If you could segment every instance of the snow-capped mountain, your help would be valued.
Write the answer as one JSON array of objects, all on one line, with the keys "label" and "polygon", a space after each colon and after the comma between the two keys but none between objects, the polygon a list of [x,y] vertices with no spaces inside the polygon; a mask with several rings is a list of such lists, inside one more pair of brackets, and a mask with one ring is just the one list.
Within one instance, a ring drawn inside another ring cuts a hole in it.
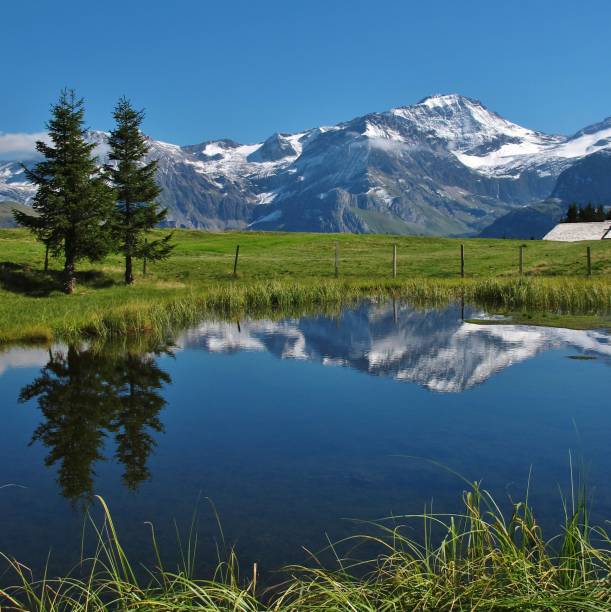
[{"label": "snow-capped mountain", "polygon": [[[163,188],[162,201],[169,209],[170,225],[214,229],[234,228],[405,233],[454,235],[475,234],[506,214],[547,198],[554,190],[558,176],[577,161],[602,151],[611,151],[611,118],[569,136],[549,135],[519,126],[490,111],[478,101],[455,94],[431,96],[412,106],[398,107],[385,112],[373,113],[333,126],[320,127],[295,134],[275,133],[262,143],[242,144],[229,140],[209,141],[194,145],[182,146],[151,140],[150,157],[159,160],[159,182]],[[25,181],[19,164],[0,161],[0,199],[28,202],[34,192]],[[104,132],[92,132],[101,159],[105,154]]]},{"label": "snow-capped mountain", "polygon": [[23,203],[28,203],[34,194],[35,190],[31,183],[27,181],[24,171],[20,164],[16,162],[6,161],[0,161],[0,201],[6,200]]}]

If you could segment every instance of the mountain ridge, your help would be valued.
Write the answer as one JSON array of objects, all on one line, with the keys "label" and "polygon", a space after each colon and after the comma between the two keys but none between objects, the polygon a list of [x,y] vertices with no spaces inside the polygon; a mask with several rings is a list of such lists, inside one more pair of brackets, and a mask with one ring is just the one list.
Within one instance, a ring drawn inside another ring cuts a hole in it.
[{"label": "mountain ridge", "polygon": [[[372,232],[391,229],[399,233],[451,235],[476,235],[503,216],[522,207],[539,203],[553,192],[560,174],[579,160],[598,152],[611,150],[611,117],[568,136],[548,134],[520,126],[487,109],[481,101],[456,94],[433,94],[412,105],[367,114],[330,126],[320,126],[292,134],[276,132],[261,143],[242,144],[228,138],[181,146],[150,139],[149,158],[159,160],[158,180],[162,187],[161,203],[169,209],[168,224],[177,227],[194,227],[212,230],[237,229]],[[0,199],[28,203],[34,193],[14,162],[0,162]],[[104,132],[91,132],[102,160],[105,156]]]}]

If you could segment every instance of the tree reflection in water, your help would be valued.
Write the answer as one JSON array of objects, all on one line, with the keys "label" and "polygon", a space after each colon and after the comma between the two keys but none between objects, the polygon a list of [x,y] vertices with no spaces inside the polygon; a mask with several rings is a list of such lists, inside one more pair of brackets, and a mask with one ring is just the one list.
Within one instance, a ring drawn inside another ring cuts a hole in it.
[{"label": "tree reflection in water", "polygon": [[26,402],[36,398],[44,420],[33,433],[31,444],[40,440],[49,450],[44,462],[48,467],[59,463],[58,480],[63,496],[73,501],[89,499],[93,494],[96,462],[105,460],[104,449],[107,439],[112,436],[116,444],[115,458],[124,466],[122,480],[129,489],[135,490],[140,483],[150,477],[147,461],[155,446],[154,434],[164,431],[158,415],[167,403],[161,394],[163,386],[172,382],[170,376],[157,365],[156,356],[169,352],[168,346],[144,347],[76,346],[72,345],[65,349],[50,350],[48,363],[42,368],[40,376],[20,391],[19,402]]}]

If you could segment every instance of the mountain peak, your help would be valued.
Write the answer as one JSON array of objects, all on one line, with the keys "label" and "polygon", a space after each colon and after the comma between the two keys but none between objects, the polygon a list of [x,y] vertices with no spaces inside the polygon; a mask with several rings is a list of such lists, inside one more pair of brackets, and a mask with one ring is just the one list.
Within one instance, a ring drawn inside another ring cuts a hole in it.
[{"label": "mountain peak", "polygon": [[456,154],[478,155],[498,151],[505,145],[518,145],[526,141],[538,142],[544,140],[544,136],[506,120],[488,109],[480,101],[455,93],[430,95],[416,104],[392,109],[388,114],[408,125],[410,131],[416,131],[424,135],[426,141],[435,141],[435,147],[440,142],[444,143],[448,150]]},{"label": "mountain peak", "polygon": [[600,122],[590,125],[580,130],[574,134],[571,138],[577,138],[586,135],[594,134],[600,132],[607,131],[611,131],[611,116],[604,119]]},{"label": "mountain peak", "polygon": [[287,157],[294,157],[299,154],[289,139],[286,134],[274,133],[254,152],[247,157],[247,160],[251,162],[262,162],[277,161]]},{"label": "mountain peak", "polygon": [[[163,190],[160,200],[169,210],[168,225],[214,229],[255,227],[268,230],[387,232],[460,235],[477,233],[496,219],[520,206],[542,200],[551,194],[560,173],[580,159],[611,148],[611,120],[587,127],[571,137],[543,134],[510,122],[474,99],[455,93],[436,93],[415,104],[360,116],[334,126],[317,128],[293,134],[275,133],[263,142],[243,145],[230,140],[217,140],[183,147],[150,139],[148,159],[159,161],[157,177]],[[36,191],[19,164],[0,164],[0,199],[27,203]],[[90,132],[89,137],[101,162],[106,160],[108,146],[104,132]],[[608,162],[607,155],[592,159],[585,169],[589,173],[595,161]]]},{"label": "mountain peak", "polygon": [[425,97],[417,103],[417,106],[425,106],[429,108],[437,108],[458,105],[464,105],[466,104],[479,106],[484,108],[480,101],[455,93],[448,93],[446,94],[435,94]]}]

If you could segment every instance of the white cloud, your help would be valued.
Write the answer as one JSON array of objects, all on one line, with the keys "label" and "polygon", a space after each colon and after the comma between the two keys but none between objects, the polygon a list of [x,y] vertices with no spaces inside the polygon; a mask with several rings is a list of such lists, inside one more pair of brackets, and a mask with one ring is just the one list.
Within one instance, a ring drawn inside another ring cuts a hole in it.
[{"label": "white cloud", "polygon": [[41,367],[46,364],[49,359],[49,354],[48,349],[22,348],[10,348],[4,352],[0,352],[0,377],[6,371],[16,368],[24,368]]},{"label": "white cloud", "polygon": [[47,132],[27,133],[12,133],[0,132],[0,158],[15,160],[29,159],[37,155],[35,148],[36,141],[40,140],[47,141],[49,140]]}]

